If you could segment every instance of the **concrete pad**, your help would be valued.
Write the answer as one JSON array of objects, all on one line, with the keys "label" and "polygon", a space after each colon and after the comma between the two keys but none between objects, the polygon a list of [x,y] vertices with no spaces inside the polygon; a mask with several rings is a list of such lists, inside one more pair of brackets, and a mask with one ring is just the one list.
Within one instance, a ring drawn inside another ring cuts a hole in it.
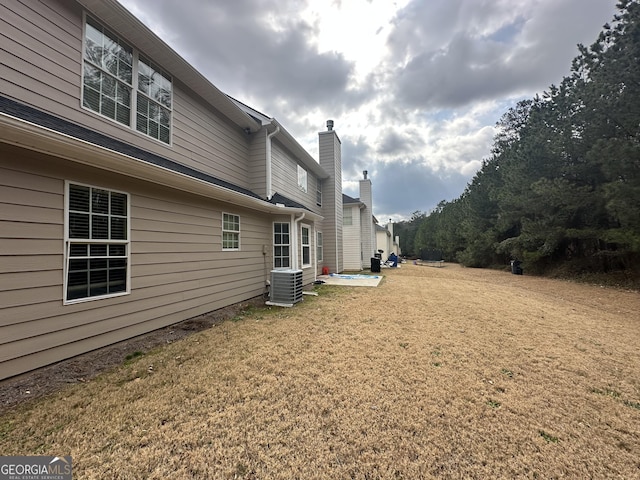
[{"label": "concrete pad", "polygon": [[377,287],[383,277],[382,275],[373,275],[351,274],[332,274],[328,275],[320,275],[316,278],[328,285],[355,286],[370,287]]}]

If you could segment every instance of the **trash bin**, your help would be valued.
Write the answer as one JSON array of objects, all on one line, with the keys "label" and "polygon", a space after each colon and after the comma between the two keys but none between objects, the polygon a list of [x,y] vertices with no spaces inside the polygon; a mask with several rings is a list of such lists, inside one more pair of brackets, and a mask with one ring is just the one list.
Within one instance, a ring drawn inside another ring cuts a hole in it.
[{"label": "trash bin", "polygon": [[373,272],[377,273],[381,272],[381,259],[376,257],[372,257],[371,260],[371,272]]}]

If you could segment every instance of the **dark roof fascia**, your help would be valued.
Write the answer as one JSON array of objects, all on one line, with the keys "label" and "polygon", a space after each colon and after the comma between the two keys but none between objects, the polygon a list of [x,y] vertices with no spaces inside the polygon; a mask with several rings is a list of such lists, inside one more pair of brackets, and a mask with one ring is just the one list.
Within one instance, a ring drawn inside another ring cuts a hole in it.
[{"label": "dark roof fascia", "polygon": [[273,118],[257,110],[227,94],[228,98],[238,106],[238,107],[257,121],[261,123],[261,125],[266,125],[270,124],[273,120]]},{"label": "dark roof fascia", "polygon": [[79,139],[89,143],[166,169],[178,173],[257,199],[265,200],[252,191],[158,155],[68,121],[0,95],[0,112],[71,137]]},{"label": "dark roof fascia", "polygon": [[271,203],[275,205],[284,205],[285,207],[292,208],[303,209],[313,213],[310,209],[302,204],[291,199],[281,194],[276,192],[269,201]]},{"label": "dark roof fascia", "polygon": [[325,179],[330,176],[323,168],[300,144],[286,129],[284,126],[275,119],[234,98],[229,95],[229,99],[247,114],[258,121],[266,128],[269,133],[273,133],[276,127],[279,128],[279,133],[273,138],[286,148],[299,160],[301,164],[309,169],[320,179]]},{"label": "dark roof fascia", "polygon": [[300,160],[301,164],[311,170],[314,175],[321,179],[329,178],[329,175],[323,168],[298,142],[275,118],[272,118],[272,124],[280,128],[280,132],[273,138],[290,151],[296,158]]},{"label": "dark roof fascia", "polygon": [[[283,195],[276,192],[268,202],[280,208],[290,210],[283,210],[281,214],[303,213],[308,216],[309,219],[315,221],[321,221],[324,217],[319,214],[314,212],[310,209],[302,204]],[[270,212],[274,214],[278,212]]]}]

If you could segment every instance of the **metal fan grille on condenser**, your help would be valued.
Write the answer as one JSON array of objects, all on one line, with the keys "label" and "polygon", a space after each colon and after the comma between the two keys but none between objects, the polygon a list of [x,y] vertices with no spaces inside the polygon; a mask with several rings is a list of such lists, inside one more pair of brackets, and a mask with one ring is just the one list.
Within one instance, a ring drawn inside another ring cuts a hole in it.
[{"label": "metal fan grille on condenser", "polygon": [[300,270],[271,270],[270,301],[276,304],[294,304],[303,300],[303,272]]}]

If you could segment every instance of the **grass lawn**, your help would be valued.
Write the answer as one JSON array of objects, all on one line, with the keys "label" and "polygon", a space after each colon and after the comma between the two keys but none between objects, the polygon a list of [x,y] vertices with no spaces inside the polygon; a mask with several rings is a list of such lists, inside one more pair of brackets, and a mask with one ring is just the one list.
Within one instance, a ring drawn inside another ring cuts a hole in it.
[{"label": "grass lawn", "polygon": [[144,355],[131,355],[118,367],[84,384],[72,385],[51,396],[13,408],[0,416],[0,451],[2,455],[72,455],[75,478],[105,479],[172,478],[251,479],[616,478],[640,478],[640,293],[485,270],[465,269],[448,263],[443,269],[405,264],[398,270],[384,269],[385,278],[378,288],[320,286],[318,297],[309,297],[292,309],[254,308],[231,320]]}]

